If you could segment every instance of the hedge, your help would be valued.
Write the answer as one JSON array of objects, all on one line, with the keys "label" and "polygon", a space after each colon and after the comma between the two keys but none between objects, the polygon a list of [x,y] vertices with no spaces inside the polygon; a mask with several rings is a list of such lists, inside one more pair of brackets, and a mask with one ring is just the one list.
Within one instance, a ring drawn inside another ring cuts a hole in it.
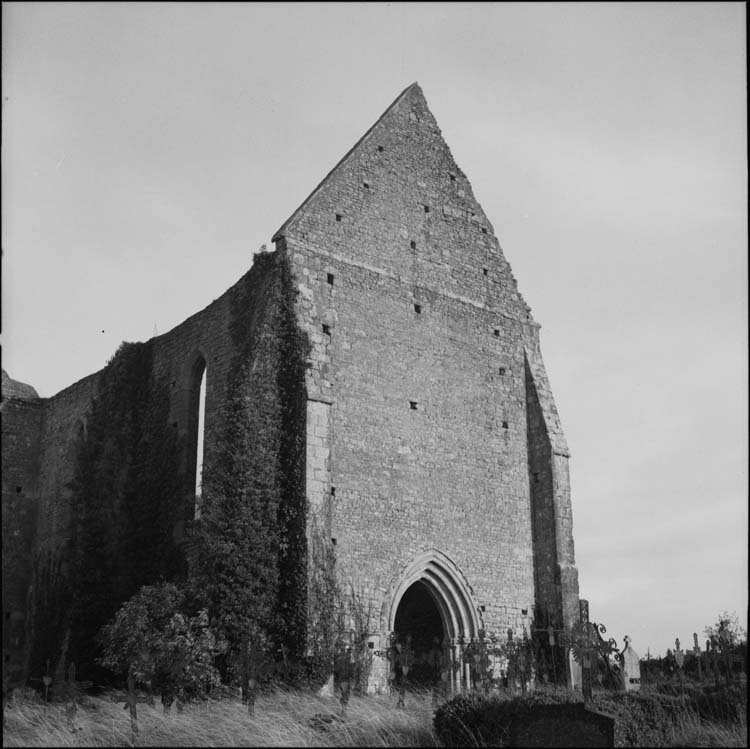
[{"label": "hedge", "polygon": [[[721,720],[735,720],[746,712],[747,700],[745,692],[738,687],[718,689],[707,687],[687,694],[672,694],[651,690],[636,692],[602,692],[595,694],[585,705],[595,711],[611,715],[615,718],[615,746],[627,747],[650,746],[659,747],[672,745],[686,719]],[[433,723],[436,734],[443,745],[460,747],[471,746],[507,746],[513,721],[530,713],[536,707],[546,705],[578,704],[584,701],[581,694],[562,689],[538,689],[524,697],[505,692],[488,695],[476,692],[460,695],[444,703],[436,712]]]}]

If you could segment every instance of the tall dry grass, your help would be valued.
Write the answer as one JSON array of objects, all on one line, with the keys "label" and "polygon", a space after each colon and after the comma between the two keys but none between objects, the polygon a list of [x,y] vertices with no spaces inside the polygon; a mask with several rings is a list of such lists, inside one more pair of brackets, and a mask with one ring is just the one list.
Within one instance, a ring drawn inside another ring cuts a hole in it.
[{"label": "tall dry grass", "polygon": [[282,746],[305,747],[334,746],[393,746],[422,747],[439,746],[432,730],[432,707],[429,695],[415,694],[407,696],[406,709],[396,709],[396,696],[352,697],[342,720],[338,700],[299,692],[279,691],[258,697],[253,715],[249,715],[239,699],[230,698],[186,706],[180,715],[173,706],[171,714],[163,715],[161,703],[137,705],[139,733],[131,734],[129,712],[123,708],[125,695],[114,693],[103,697],[85,698],[72,720],[76,732],[70,729],[65,704],[44,703],[26,698],[11,700],[6,710],[3,745],[10,747],[33,746],[226,746]]},{"label": "tall dry grass", "polygon": [[745,715],[740,715],[737,721],[729,722],[710,722],[703,720],[693,712],[685,711],[677,719],[671,743],[671,747],[748,747],[747,719]]},{"label": "tall dry grass", "polygon": [[[65,704],[43,703],[38,698],[20,697],[11,700],[5,712],[6,724],[3,731],[3,746],[82,746],[110,747],[127,746],[267,746],[318,747],[327,746],[440,747],[432,728],[433,707],[428,694],[407,694],[406,709],[396,708],[397,696],[351,697],[344,719],[340,719],[340,706],[337,699],[320,697],[307,693],[279,690],[259,697],[252,716],[237,697],[188,705],[180,715],[174,706],[170,714],[164,715],[160,704],[138,704],[139,733],[131,734],[129,712],[123,708],[125,693],[113,693],[100,697],[85,697],[72,720],[75,732],[71,731]],[[678,719],[669,744],[674,747],[748,747],[746,716],[734,722],[704,722],[694,712],[686,711]]]}]

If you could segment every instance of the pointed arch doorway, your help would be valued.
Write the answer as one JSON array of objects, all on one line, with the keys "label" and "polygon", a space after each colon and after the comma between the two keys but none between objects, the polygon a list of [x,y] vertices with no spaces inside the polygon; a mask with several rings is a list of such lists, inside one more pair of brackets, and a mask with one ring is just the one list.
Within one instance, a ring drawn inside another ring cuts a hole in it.
[{"label": "pointed arch doorway", "polygon": [[403,594],[396,610],[393,630],[396,634],[400,642],[404,643],[409,637],[415,660],[410,675],[411,682],[427,687],[439,679],[440,674],[435,672],[432,662],[432,653],[436,648],[439,652],[447,641],[446,630],[440,610],[433,593],[427,584],[421,581],[416,581]]},{"label": "pointed arch doorway", "polygon": [[482,626],[479,609],[474,602],[470,586],[456,564],[440,551],[433,549],[420,554],[405,567],[392,591],[387,618],[388,629],[395,634],[403,644],[410,635],[415,658],[413,677],[416,682],[435,679],[429,665],[429,653],[437,637],[443,651],[449,656],[453,666],[450,677],[452,691],[457,691],[469,681],[468,665],[463,664],[462,645],[475,639]]}]

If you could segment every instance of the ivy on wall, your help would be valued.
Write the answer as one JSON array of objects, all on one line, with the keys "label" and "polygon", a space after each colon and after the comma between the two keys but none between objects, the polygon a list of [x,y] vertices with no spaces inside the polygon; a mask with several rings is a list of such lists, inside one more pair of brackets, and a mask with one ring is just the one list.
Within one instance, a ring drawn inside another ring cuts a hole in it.
[{"label": "ivy on wall", "polygon": [[306,398],[304,388],[305,342],[294,317],[294,289],[285,258],[277,253],[259,254],[250,272],[243,278],[232,299],[230,326],[234,355],[229,369],[225,403],[220,414],[219,438],[204,448],[203,492],[201,517],[192,528],[197,562],[190,575],[195,597],[208,607],[212,622],[230,645],[223,670],[224,678],[232,678],[228,664],[240,661],[242,643],[248,632],[261,632],[291,656],[300,655],[304,646],[306,557],[304,472]]},{"label": "ivy on wall", "polygon": [[306,526],[307,522],[306,491],[306,441],[307,395],[305,385],[306,362],[310,347],[307,337],[297,324],[294,306],[297,293],[286,257],[283,254],[280,264],[282,294],[279,317],[280,351],[280,365],[277,371],[277,386],[281,402],[280,447],[278,466],[278,481],[280,488],[280,501],[277,511],[277,525],[282,529],[279,550],[279,592],[277,600],[274,634],[278,640],[283,636],[292,657],[298,659],[305,653],[308,554]]},{"label": "ivy on wall", "polygon": [[310,681],[317,686],[323,685],[332,672],[337,651],[341,647],[344,633],[344,609],[342,592],[338,583],[334,548],[324,532],[324,524],[314,514],[310,519],[310,548],[307,611],[308,622],[306,637],[309,662]]},{"label": "ivy on wall", "polygon": [[54,558],[49,551],[47,554],[38,556],[34,561],[33,578],[34,582],[30,590],[29,601],[32,618],[30,630],[29,666],[31,677],[37,680],[37,687],[42,676],[51,672],[60,656],[71,599],[71,588],[69,576],[66,569],[68,565],[63,566],[63,557]]},{"label": "ivy on wall", "polygon": [[[31,673],[44,671],[47,659],[75,662],[82,678],[101,678],[96,661],[95,636],[101,626],[143,585],[185,577],[184,555],[173,540],[173,527],[183,510],[178,464],[180,447],[176,433],[168,421],[169,399],[165,385],[156,381],[152,371],[153,343],[123,343],[99,376],[98,388],[88,413],[88,436],[76,446],[73,480],[70,485],[73,512],[72,535],[55,580],[41,569],[38,579],[40,605],[35,608],[35,641],[32,651]],[[60,653],[66,630],[70,632],[68,653]],[[53,593],[44,589],[53,584],[61,589]]]},{"label": "ivy on wall", "polygon": [[[296,287],[284,252],[258,254],[250,270],[230,292],[228,326],[233,350],[220,411],[213,416],[217,425],[204,446],[201,518],[187,522],[191,548],[190,578],[183,550],[174,540],[175,522],[186,519],[185,482],[179,466],[183,446],[169,420],[169,389],[153,375],[153,342],[123,344],[99,376],[97,394],[88,413],[86,438],[77,446],[72,490],[73,526],[69,547],[53,569],[40,566],[36,595],[32,675],[44,674],[46,662],[77,663],[79,678],[100,682],[107,677],[97,664],[96,633],[140,587],[161,581],[184,581],[191,607],[207,607],[213,627],[231,646],[219,663],[224,678],[233,678],[232,665],[240,661],[242,644],[251,632],[261,632],[275,653],[283,652],[285,664],[305,656],[309,596],[318,594],[308,589],[307,509],[305,491],[306,414],[305,371],[309,345],[295,317]],[[67,636],[68,653],[60,653]]]}]

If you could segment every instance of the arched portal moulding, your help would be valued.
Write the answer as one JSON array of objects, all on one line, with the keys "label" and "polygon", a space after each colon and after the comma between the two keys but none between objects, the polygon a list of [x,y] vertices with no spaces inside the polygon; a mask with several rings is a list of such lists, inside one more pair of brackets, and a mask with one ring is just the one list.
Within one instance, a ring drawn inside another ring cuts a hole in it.
[{"label": "arched portal moulding", "polygon": [[[403,596],[412,585],[418,582],[423,583],[433,598],[440,613],[444,632],[451,644],[451,654],[456,662],[460,662],[459,637],[467,642],[477,637],[483,626],[480,609],[475,603],[471,587],[457,565],[444,553],[436,549],[429,549],[420,553],[402,569],[385,597],[381,614],[381,632],[385,638],[394,630],[397,611]],[[461,668],[454,671],[454,689],[459,689],[462,678],[468,678]]]}]

